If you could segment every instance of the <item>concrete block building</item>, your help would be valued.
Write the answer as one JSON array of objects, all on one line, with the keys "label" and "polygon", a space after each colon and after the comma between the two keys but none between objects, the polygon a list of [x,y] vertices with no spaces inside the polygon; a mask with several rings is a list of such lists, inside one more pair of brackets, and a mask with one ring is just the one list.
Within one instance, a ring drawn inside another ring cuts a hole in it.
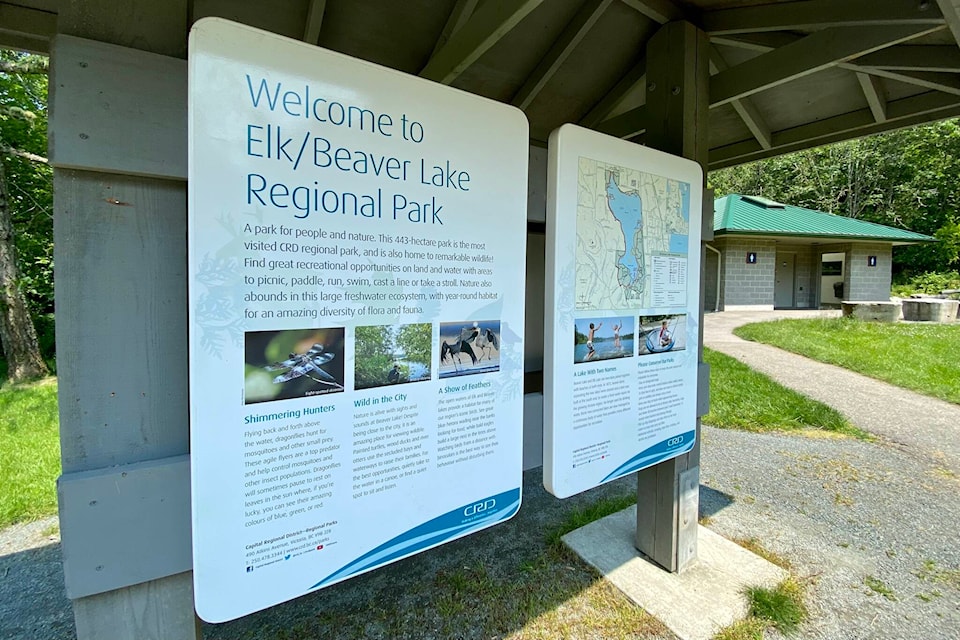
[{"label": "concrete block building", "polygon": [[705,309],[712,310],[757,309],[810,309],[839,307],[841,301],[872,301],[889,299],[891,282],[893,246],[933,241],[932,237],[904,230],[846,217],[779,203],[762,197],[731,194],[715,201],[714,241],[707,245],[705,276]]}]

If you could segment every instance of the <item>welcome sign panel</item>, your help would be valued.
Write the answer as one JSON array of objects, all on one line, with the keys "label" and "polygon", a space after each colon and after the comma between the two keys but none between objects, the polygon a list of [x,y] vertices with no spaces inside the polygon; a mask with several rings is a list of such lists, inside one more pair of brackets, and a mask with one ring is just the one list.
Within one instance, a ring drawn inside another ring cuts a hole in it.
[{"label": "welcome sign panel", "polygon": [[521,478],[524,289],[528,127],[519,110],[411,76],[221,19],[204,19],[191,32],[189,64],[189,312],[194,571],[197,611],[206,621],[219,622],[245,615],[504,521],[519,510]]},{"label": "welcome sign panel", "polygon": [[567,124],[550,135],[548,176],[544,420],[544,485],[555,496],[566,497],[687,452],[694,446],[697,392],[701,201],[702,170],[697,163]]}]

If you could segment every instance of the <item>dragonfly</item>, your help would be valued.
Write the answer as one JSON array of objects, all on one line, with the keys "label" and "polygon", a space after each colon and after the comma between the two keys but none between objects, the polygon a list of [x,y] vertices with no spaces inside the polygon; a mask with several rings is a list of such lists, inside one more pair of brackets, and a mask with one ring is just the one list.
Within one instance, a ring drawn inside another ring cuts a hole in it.
[{"label": "dragonfly", "polygon": [[307,351],[303,353],[290,353],[290,357],[286,360],[263,367],[269,371],[279,371],[287,369],[285,373],[280,374],[273,379],[274,384],[284,383],[303,376],[307,377],[317,383],[334,387],[343,390],[343,386],[336,382],[335,378],[321,367],[335,357],[334,353],[326,350],[323,344],[316,343]]}]

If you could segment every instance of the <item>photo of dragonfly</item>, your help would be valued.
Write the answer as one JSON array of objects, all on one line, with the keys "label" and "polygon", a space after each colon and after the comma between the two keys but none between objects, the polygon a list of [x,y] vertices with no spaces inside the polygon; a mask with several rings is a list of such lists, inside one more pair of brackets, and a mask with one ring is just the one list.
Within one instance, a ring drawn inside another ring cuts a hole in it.
[{"label": "photo of dragonfly", "polygon": [[345,331],[343,327],[249,332],[244,334],[245,349],[244,398],[245,404],[306,397],[344,391],[344,349]]}]

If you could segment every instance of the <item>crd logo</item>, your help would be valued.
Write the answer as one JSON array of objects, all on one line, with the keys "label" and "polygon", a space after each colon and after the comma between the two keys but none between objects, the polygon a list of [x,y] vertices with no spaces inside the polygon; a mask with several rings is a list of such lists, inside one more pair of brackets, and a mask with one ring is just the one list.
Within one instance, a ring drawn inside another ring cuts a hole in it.
[{"label": "crd logo", "polygon": [[684,439],[684,436],[678,436],[671,439],[667,440],[667,446],[670,447],[676,446],[682,443]]},{"label": "crd logo", "polygon": [[495,499],[492,498],[485,501],[473,504],[466,507],[463,512],[464,516],[468,517],[482,513],[495,507],[496,503]]}]

